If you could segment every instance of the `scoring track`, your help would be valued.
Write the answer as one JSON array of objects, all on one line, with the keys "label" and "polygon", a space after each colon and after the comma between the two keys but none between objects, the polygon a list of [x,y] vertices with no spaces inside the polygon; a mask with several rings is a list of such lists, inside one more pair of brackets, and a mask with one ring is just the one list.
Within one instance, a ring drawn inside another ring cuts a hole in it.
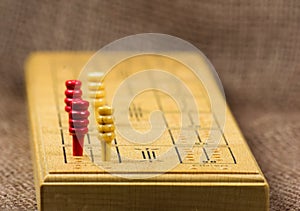
[{"label": "scoring track", "polygon": [[[220,129],[218,124],[211,124],[216,120],[211,111],[208,97],[203,88],[194,96],[198,104],[199,110],[200,125],[194,124],[193,117],[193,113],[189,113],[189,119],[183,120],[189,122],[189,128],[183,128],[186,137],[180,137],[180,113],[175,102],[168,96],[157,91],[149,91],[140,95],[134,100],[129,109],[129,118],[131,125],[120,125],[120,127],[128,127],[132,126],[137,130],[142,132],[150,129],[149,119],[151,112],[158,109],[163,112],[163,117],[166,129],[162,136],[151,145],[132,145],[125,139],[118,134],[112,144],[112,162],[127,162],[130,157],[143,162],[152,162],[152,160],[159,160],[159,155],[173,147],[173,153],[177,153],[178,163],[187,167],[179,168],[188,171],[201,170],[203,167],[214,166],[213,169],[218,168],[224,170],[237,163],[235,156],[225,134]],[[55,63],[50,64],[51,68],[54,94],[58,115],[58,123],[60,128],[62,153],[65,164],[74,164],[78,170],[80,165],[93,166],[92,162],[101,157],[101,146],[99,146],[96,131],[92,126],[90,130],[85,138],[85,142],[84,146],[86,155],[78,164],[78,160],[71,155],[71,144],[70,137],[68,133],[68,124],[66,115],[63,109],[64,89],[64,82],[69,79],[74,79],[78,77],[78,72],[79,68],[82,64],[77,64],[73,62],[71,66],[59,66]],[[206,149],[206,144],[208,140],[211,127],[215,127],[211,130],[218,130],[222,137],[218,148],[214,150],[213,154],[209,156]],[[187,138],[193,139],[195,144],[192,149],[187,149],[187,157],[182,157],[176,145],[177,139]],[[128,76],[128,72],[122,70],[118,77],[125,80]],[[204,153],[206,159],[201,161],[200,156]],[[130,86],[128,86],[128,92],[132,92]]]},{"label": "scoring track", "polygon": [[[179,165],[172,169],[167,173],[186,173],[219,172],[226,173],[241,172],[258,174],[259,171],[228,107],[226,109],[226,122],[223,134],[214,122],[215,119],[211,112],[207,95],[204,90],[197,85],[198,92],[194,96],[198,104],[200,125],[194,125],[195,120],[192,112],[187,119],[183,121],[190,121],[190,127],[182,129],[184,137],[180,137],[179,122],[180,117],[177,108],[176,103],[168,96],[159,92],[151,91],[143,93],[136,98],[130,108],[131,112],[130,121],[132,126],[139,130],[145,130],[149,129],[149,119],[150,111],[157,108],[162,110],[167,128],[161,137],[150,145],[134,145],[122,137],[117,132],[116,139],[112,144],[113,150],[111,161],[117,163],[124,163],[131,158],[140,162],[148,162],[156,159],[158,161],[160,156],[169,150],[177,155]],[[33,95],[38,97],[33,99],[38,106],[34,107],[35,112],[44,115],[39,115],[39,127],[37,128],[41,137],[41,148],[44,155],[46,171],[50,173],[74,173],[99,172],[108,173],[103,169],[99,167],[92,162],[100,159],[101,149],[97,140],[95,130],[91,127],[89,133],[85,138],[85,151],[84,156],[80,158],[72,156],[71,144],[72,142],[71,137],[68,132],[68,118],[67,114],[64,110],[64,93],[65,87],[64,82],[69,79],[76,79],[81,71],[83,66],[88,59],[90,54],[86,54],[86,56],[80,55],[75,60],[73,56],[59,57],[45,62],[43,71],[35,71],[35,75],[34,86],[40,87],[34,91]],[[200,156],[205,155],[207,151],[212,150],[207,145],[210,128],[219,132],[221,137],[219,148],[213,150],[212,157],[206,156],[205,160],[200,163]],[[187,156],[183,158],[178,150],[177,139],[193,139],[195,144],[192,149],[179,148],[182,150],[186,150]],[[119,77],[119,81],[127,75],[123,73],[116,76],[112,74],[108,76],[105,80],[110,81],[109,77],[114,78]],[[110,86],[118,86],[113,83],[106,84],[108,94],[111,89]],[[116,125],[116,127],[128,127],[128,125]],[[112,96],[108,96],[111,102]],[[185,74],[184,78],[189,78]]]}]

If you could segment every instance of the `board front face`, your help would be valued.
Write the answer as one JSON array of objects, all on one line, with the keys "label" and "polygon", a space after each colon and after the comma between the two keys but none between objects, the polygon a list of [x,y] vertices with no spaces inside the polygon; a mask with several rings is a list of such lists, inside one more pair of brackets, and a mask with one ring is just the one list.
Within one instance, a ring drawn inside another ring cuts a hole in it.
[{"label": "board front face", "polygon": [[[124,170],[108,169],[111,167],[102,162],[100,167],[94,163],[101,160],[101,149],[95,128],[92,124],[89,128],[89,134],[85,137],[84,154],[81,158],[72,156],[72,138],[68,132],[68,116],[64,109],[64,99],[65,81],[78,78],[82,69],[92,54],[88,53],[40,53],[32,56],[27,62],[27,83],[28,99],[33,143],[32,141],[36,175],[37,187],[52,184],[81,184],[88,183],[119,182],[137,181],[146,183],[157,182],[156,185],[170,183],[176,183],[188,186],[203,184],[208,185],[241,185],[241,183],[256,185],[264,188],[267,194],[267,184],[240,131],[228,107],[226,106],[226,119],[223,132],[215,115],[212,111],[209,95],[202,83],[194,83],[194,74],[188,74],[174,62],[163,58],[159,64],[169,63],[164,67],[173,67],[169,71],[186,83],[193,94],[198,109],[189,113],[188,118],[183,120],[187,122],[188,127],[181,128],[181,115],[177,104],[169,95],[153,90],[148,90],[138,95],[131,104],[129,110],[129,117],[130,124],[120,124],[116,127],[132,127],[138,131],[143,132],[148,131],[151,127],[149,120],[152,111],[161,110],[163,117],[165,130],[159,138],[150,144],[136,144],[125,138],[117,132],[116,138],[112,143],[112,155],[111,162],[116,166],[121,166],[135,160],[146,166],[154,162],[165,162],[159,157],[167,152],[172,154],[173,158],[178,159],[177,165],[165,171],[155,172],[155,176],[146,179],[128,180],[125,175],[144,173],[151,175],[154,170],[147,168],[141,170],[120,168]],[[104,81],[106,88],[108,104],[112,104],[114,94],[121,82],[142,68],[152,69],[157,68],[151,62],[142,63],[138,58],[114,67],[105,77]],[[211,149],[208,143],[209,135],[213,129],[215,133],[220,133],[220,141],[218,146]],[[176,142],[183,139],[193,140],[194,145],[190,148],[181,145]],[[151,59],[151,54],[141,59]],[[156,81],[152,83],[165,83],[165,81]],[[128,92],[133,91],[128,86]],[[185,152],[183,157],[180,152]],[[212,150],[212,155],[208,154]]]}]

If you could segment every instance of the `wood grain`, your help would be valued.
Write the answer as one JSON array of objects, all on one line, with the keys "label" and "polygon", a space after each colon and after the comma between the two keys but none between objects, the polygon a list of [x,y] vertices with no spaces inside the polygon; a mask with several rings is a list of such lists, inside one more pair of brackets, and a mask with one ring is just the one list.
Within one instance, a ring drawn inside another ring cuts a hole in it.
[{"label": "wood grain", "polygon": [[[208,95],[202,85],[191,83],[192,74],[180,75],[180,71],[174,71],[189,87],[195,95],[200,115],[200,126],[191,133],[191,137],[196,139],[194,146],[177,166],[157,176],[146,179],[127,179],[123,177],[119,177],[94,164],[91,159],[91,151],[95,160],[101,153],[92,142],[97,140],[96,130],[90,127],[89,138],[85,139],[85,152],[83,157],[72,157],[71,137],[68,133],[68,121],[67,114],[64,110],[64,80],[77,78],[81,70],[92,54],[88,52],[75,53],[69,52],[52,53],[42,52],[33,54],[28,60],[26,66],[26,75],[30,122],[31,128],[32,150],[38,206],[40,210],[177,210],[269,210],[269,187],[264,177],[246,143],[228,107],[226,109],[226,121],[223,135],[219,145],[211,157],[204,162],[200,162],[200,156],[204,153],[210,129],[215,126]],[[159,98],[165,117],[174,140],[180,139],[178,108],[171,98],[155,91],[150,91],[142,94],[133,103],[132,112],[140,112],[141,116],[135,115],[130,116],[131,125],[138,130],[144,131],[149,129],[148,119],[151,111],[160,108],[154,101],[154,95]],[[112,162],[120,163],[116,147],[124,164],[129,158],[141,160],[146,164],[152,159],[156,159],[174,145],[171,140],[169,132],[165,131],[163,135],[149,146],[138,146],[132,144],[117,133],[116,137],[117,142],[111,144]],[[142,67],[139,61],[131,61],[130,66],[126,61],[105,77],[106,90],[108,94],[107,101],[111,103],[114,91],[125,76],[134,73]],[[133,71],[123,75],[118,73],[117,68]],[[151,173],[151,169],[144,172],[118,172],[122,174],[134,173]],[[176,70],[180,69],[175,62],[171,67]]]}]

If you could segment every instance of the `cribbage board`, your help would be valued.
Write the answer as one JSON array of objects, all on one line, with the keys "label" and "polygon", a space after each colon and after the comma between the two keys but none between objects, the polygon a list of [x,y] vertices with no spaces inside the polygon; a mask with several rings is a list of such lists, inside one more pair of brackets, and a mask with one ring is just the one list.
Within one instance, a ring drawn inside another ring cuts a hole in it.
[{"label": "cribbage board", "polygon": [[[81,70],[92,54],[88,52],[65,52],[51,53],[43,52],[31,55],[26,64],[26,75],[33,158],[38,206],[40,210],[244,210],[269,210],[269,190],[268,185],[245,141],[228,107],[226,107],[226,120],[223,132],[219,127],[217,120],[211,109],[208,93],[202,85],[190,83],[192,75],[186,74],[182,75],[174,70],[174,74],[190,85],[190,89],[196,91],[194,96],[198,106],[199,118],[199,125],[195,125],[192,112],[187,120],[190,127],[182,129],[188,137],[181,137],[179,121],[180,117],[177,105],[169,96],[154,90],[150,90],[137,96],[130,106],[129,111],[129,119],[133,128],[142,131],[149,131],[149,117],[152,110],[161,110],[166,128],[163,134],[151,144],[133,144],[118,134],[112,144],[112,155],[111,162],[116,166],[125,165],[133,159],[140,163],[161,162],[160,156],[166,152],[173,153],[179,164],[165,172],[146,178],[132,178],[117,176],[132,174],[152,174],[145,168],[142,172],[132,169],[122,172],[115,172],[105,162],[101,163],[101,150],[95,129],[92,124],[85,138],[84,153],[82,157],[72,157],[72,139],[68,131],[68,116],[64,109],[64,100],[65,80],[78,78]],[[124,78],[135,72],[133,67],[140,66],[133,60],[129,63],[123,62],[118,71],[113,71],[105,77],[104,81],[106,88],[108,102],[112,103],[114,92]],[[211,155],[207,154],[210,130],[220,133],[221,138],[218,147],[214,149]],[[190,149],[186,149],[186,155],[182,156],[176,140],[186,138],[194,140],[194,146]],[[102,164],[103,169],[94,163],[98,161]],[[126,127],[129,125],[117,125],[117,127]],[[164,83],[162,80],[155,83]],[[175,64],[170,64],[174,69]]]}]

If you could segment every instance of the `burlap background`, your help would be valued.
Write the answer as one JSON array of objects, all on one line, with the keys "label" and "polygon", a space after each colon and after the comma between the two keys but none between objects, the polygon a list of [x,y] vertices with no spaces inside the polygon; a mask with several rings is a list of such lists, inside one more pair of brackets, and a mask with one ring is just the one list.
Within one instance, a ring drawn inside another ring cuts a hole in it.
[{"label": "burlap background", "polygon": [[10,1],[0,0],[0,52],[1,56],[0,69],[1,78],[0,85],[0,94],[1,98],[0,109],[0,209],[10,209],[15,208],[27,210],[36,209],[35,192],[33,185],[32,167],[29,149],[28,128],[26,116],[26,99],[24,87],[23,61],[29,53],[36,50],[96,50],[109,42],[127,35],[148,32],[157,32],[171,34],[189,41],[198,47],[209,57],[221,77],[229,103],[251,148],[271,186],[271,210],[300,210],[300,169],[299,162],[300,116],[299,112],[300,100],[300,14],[300,0],[275,0],[271,1],[261,0],[238,1],[234,0],[190,1],[120,1],[46,1],[42,2],[28,1]]}]

